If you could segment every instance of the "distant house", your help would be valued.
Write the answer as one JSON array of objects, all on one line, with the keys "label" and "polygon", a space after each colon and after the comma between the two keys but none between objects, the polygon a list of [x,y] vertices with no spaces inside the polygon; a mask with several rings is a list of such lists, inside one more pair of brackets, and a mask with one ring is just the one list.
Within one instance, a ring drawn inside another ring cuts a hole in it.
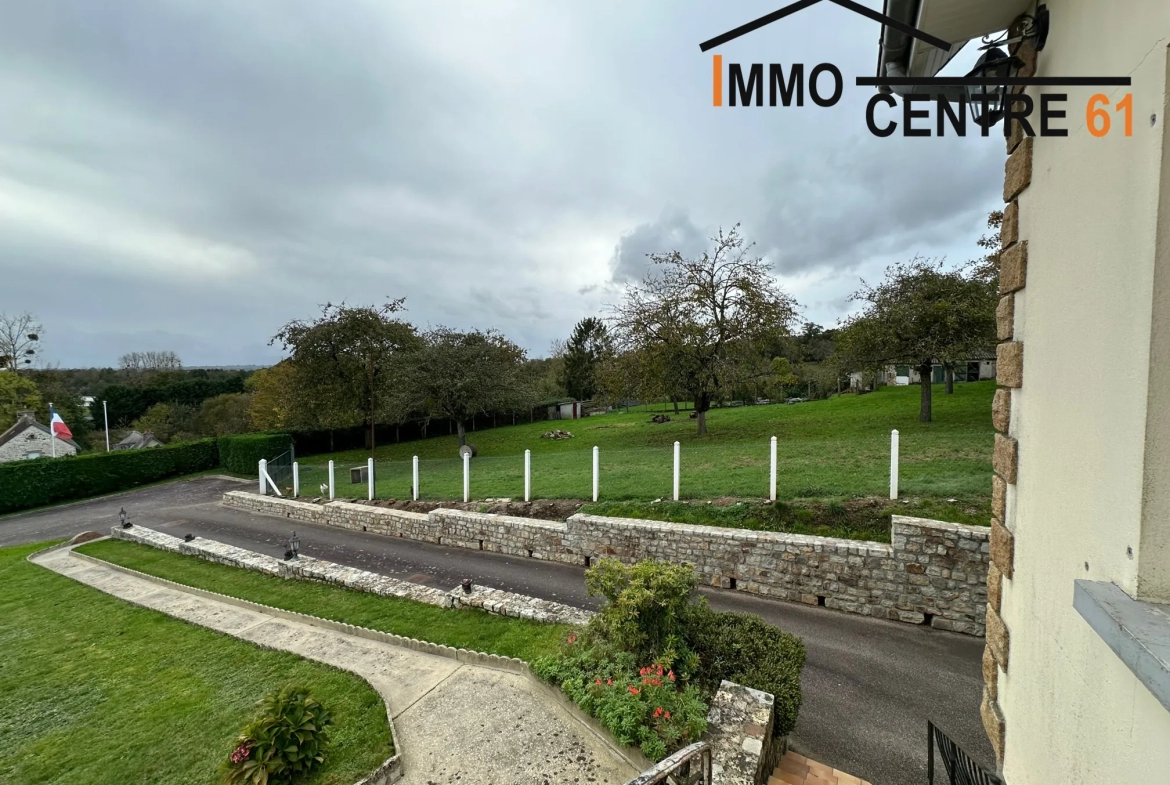
[{"label": "distant house", "polygon": [[[996,378],[996,359],[993,353],[971,356],[967,360],[954,363],[954,382],[961,382],[985,380],[992,380]],[[917,366],[907,365],[888,365],[882,375],[884,383],[891,386],[915,385],[921,383],[921,377]],[[874,374],[866,372],[852,372],[850,376],[850,384],[853,389],[864,388],[873,383]],[[945,383],[945,367],[937,362],[932,365],[932,384],[941,384]]]},{"label": "distant house", "polygon": [[135,430],[130,433],[113,447],[114,450],[128,450],[145,449],[163,446],[163,444],[151,431],[141,432]]},{"label": "distant house", "polygon": [[16,423],[0,435],[0,463],[44,457],[74,455],[80,451],[78,444],[72,440],[56,438],[52,445],[49,427],[38,422],[33,411],[22,411],[18,413]]}]

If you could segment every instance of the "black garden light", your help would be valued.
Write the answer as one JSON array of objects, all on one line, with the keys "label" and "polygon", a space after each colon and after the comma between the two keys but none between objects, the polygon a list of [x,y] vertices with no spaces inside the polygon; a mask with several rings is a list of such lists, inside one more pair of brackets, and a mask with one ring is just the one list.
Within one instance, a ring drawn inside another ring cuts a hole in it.
[{"label": "black garden light", "polygon": [[119,514],[120,524],[123,529],[129,528],[133,525],[127,521],[127,514],[124,508],[121,508]]},{"label": "black garden light", "polygon": [[473,584],[471,580],[466,578],[462,580],[462,588],[465,594],[469,594],[472,592]]},{"label": "black garden light", "polygon": [[289,541],[289,553],[291,553],[291,558],[296,559],[299,555],[300,540],[294,530]]},{"label": "black garden light", "polygon": [[1009,55],[997,46],[988,49],[982,54],[968,77],[981,79],[987,81],[977,85],[973,84],[966,87],[968,102],[973,120],[980,126],[990,128],[1002,120],[1004,116],[1005,96],[1008,92],[1005,82],[1018,73],[1023,62],[1016,57]]}]

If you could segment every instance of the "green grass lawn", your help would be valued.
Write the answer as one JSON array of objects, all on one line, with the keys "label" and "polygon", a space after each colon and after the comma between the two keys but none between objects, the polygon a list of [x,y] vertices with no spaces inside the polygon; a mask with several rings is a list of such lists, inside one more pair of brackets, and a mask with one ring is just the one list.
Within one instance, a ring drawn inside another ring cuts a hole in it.
[{"label": "green grass lawn", "polygon": [[475,609],[447,609],[401,598],[385,597],[317,583],[284,579],[217,564],[120,540],[105,540],[81,546],[78,551],[116,564],[183,584],[275,607],[445,645],[529,660],[556,651],[560,640],[568,633],[569,627],[494,615]]},{"label": "green grass lawn", "polygon": [[[593,446],[600,447],[600,501],[647,501],[672,495],[672,442],[681,442],[681,498],[767,497],[770,436],[778,437],[778,499],[888,497],[890,429],[900,430],[901,490],[904,495],[985,503],[989,497],[993,437],[989,408],[996,384],[989,381],[956,385],[954,395],[945,395],[942,385],[934,387],[934,423],[918,422],[919,387],[887,387],[866,396],[849,395],[796,405],[747,406],[712,410],[708,416],[709,435],[700,438],[686,412],[666,424],[652,424],[647,410],[597,416],[575,421],[540,422],[496,428],[467,435],[480,453],[471,463],[471,498],[523,497],[523,450],[532,450],[532,497],[591,499]],[[462,467],[455,437],[446,435],[420,441],[379,446],[375,452],[377,498],[409,498],[412,455],[420,458],[420,490],[422,499],[462,499]],[[315,496],[327,478],[325,466],[331,457],[336,463],[336,494],[365,498],[366,484],[349,484],[348,468],[366,463],[367,451],[353,451],[309,457],[301,461],[302,495]],[[556,426],[573,432],[574,439],[555,441],[540,438],[540,434]]]},{"label": "green grass lawn", "polygon": [[323,785],[352,785],[393,754],[385,708],[377,693],[359,677],[288,653],[270,651],[117,599],[24,560],[42,544],[0,549],[0,740],[0,782],[22,784],[126,785],[130,783],[218,783],[217,767],[231,751],[237,734],[254,715],[256,702],[266,694],[293,682],[306,685],[333,714],[332,745],[325,766],[307,782]]}]

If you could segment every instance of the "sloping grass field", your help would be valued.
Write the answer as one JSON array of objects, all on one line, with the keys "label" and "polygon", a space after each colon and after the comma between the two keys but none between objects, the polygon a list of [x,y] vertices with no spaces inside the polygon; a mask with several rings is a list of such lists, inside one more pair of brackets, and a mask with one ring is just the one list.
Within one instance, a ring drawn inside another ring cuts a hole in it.
[{"label": "sloping grass field", "polygon": [[255,703],[265,695],[291,683],[303,684],[333,713],[332,743],[324,766],[304,782],[319,785],[353,785],[393,754],[385,707],[376,691],[355,675],[287,653],[268,650],[119,600],[24,560],[43,544],[0,549],[0,750],[0,782],[28,784],[126,785],[130,783],[218,783],[217,767],[232,750],[237,733],[255,716]]},{"label": "sloping grass field", "polygon": [[[996,385],[991,381],[957,384],[953,395],[946,395],[941,385],[934,387],[934,423],[918,422],[919,387],[887,387],[866,396],[845,395],[821,401],[714,409],[708,415],[709,435],[700,438],[685,411],[664,425],[650,422],[651,412],[614,413],[578,420],[543,422],[503,427],[467,434],[479,453],[471,462],[471,498],[523,497],[523,452],[532,450],[532,498],[590,499],[592,495],[592,447],[600,448],[600,501],[614,502],[669,499],[672,492],[673,442],[681,442],[681,498],[702,500],[723,497],[764,498],[768,495],[769,439],[778,437],[778,499],[839,499],[888,496],[890,430],[900,430],[901,494],[936,499],[956,498],[969,505],[985,506],[989,498],[993,436],[989,410]],[[379,446],[374,452],[377,499],[409,499],[412,455],[420,458],[420,499],[462,499],[462,462],[457,456],[457,437],[444,435],[420,441]],[[319,485],[327,482],[326,462],[334,459],[337,496],[366,498],[366,484],[350,484],[349,468],[366,464],[367,451],[348,451],[301,460],[301,491],[303,496],[320,496]],[[541,433],[555,428],[569,430],[575,438],[563,440],[541,439]]]}]

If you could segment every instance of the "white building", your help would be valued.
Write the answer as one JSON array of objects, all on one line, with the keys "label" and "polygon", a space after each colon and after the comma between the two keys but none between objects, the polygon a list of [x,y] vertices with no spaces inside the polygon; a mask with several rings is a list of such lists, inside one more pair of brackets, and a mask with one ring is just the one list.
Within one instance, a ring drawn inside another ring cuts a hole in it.
[{"label": "white building", "polygon": [[49,457],[55,452],[56,456],[74,455],[79,452],[79,447],[74,441],[54,438],[55,445],[50,443],[51,435],[48,427],[36,421],[35,414],[30,411],[18,412],[17,422],[0,435],[0,463],[21,460]]},{"label": "white building", "polygon": [[[1017,76],[1053,79],[1129,77],[1130,85],[1019,85],[1034,107],[1032,137],[1015,121],[1007,135],[999,311],[998,383],[992,415],[997,431],[994,454],[993,519],[982,715],[1007,785],[1170,783],[1170,92],[1170,1],[1051,0],[1045,6],[1022,0],[886,0],[886,13],[954,44],[950,54],[886,28],[878,76],[932,76],[962,44],[1011,28],[1004,46]],[[1051,120],[1068,135],[1043,135],[1038,111],[1046,94],[1065,115]]]}]

